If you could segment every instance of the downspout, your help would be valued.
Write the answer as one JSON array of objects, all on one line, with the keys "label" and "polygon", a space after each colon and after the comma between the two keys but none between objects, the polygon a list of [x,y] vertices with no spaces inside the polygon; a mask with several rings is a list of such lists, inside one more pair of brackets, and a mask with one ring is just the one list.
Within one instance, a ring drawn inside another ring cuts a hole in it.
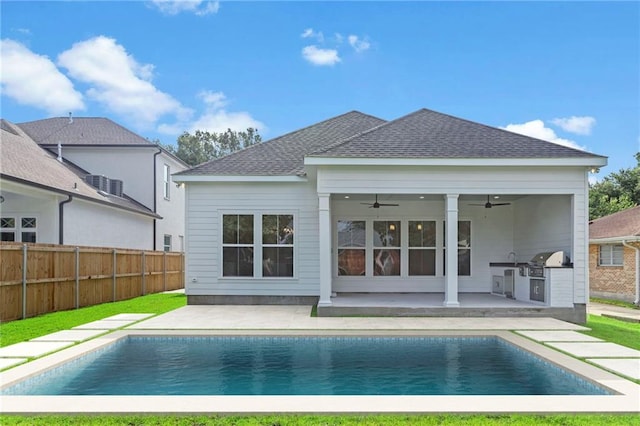
[{"label": "downspout", "polygon": [[68,199],[60,202],[59,205],[59,243],[60,245],[64,244],[64,204],[69,203],[73,200],[73,196],[69,195],[68,194]]},{"label": "downspout", "polygon": [[640,305],[640,248],[633,246],[629,245],[626,240],[622,241],[623,246],[630,248],[635,250],[635,285],[636,283],[635,290],[635,298],[633,303],[636,305]]},{"label": "downspout", "polygon": [[[156,160],[158,155],[162,153],[162,149],[160,149],[153,155],[153,212],[157,215],[157,164]],[[156,251],[157,218],[153,218],[153,251]]]}]

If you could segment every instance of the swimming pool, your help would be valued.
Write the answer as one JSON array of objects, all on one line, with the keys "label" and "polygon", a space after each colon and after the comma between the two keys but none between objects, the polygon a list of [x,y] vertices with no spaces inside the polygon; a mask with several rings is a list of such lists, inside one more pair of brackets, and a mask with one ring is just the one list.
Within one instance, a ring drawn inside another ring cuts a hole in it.
[{"label": "swimming pool", "polygon": [[412,336],[128,336],[104,347],[3,390],[2,395],[611,395],[609,391],[495,336],[453,337]]}]

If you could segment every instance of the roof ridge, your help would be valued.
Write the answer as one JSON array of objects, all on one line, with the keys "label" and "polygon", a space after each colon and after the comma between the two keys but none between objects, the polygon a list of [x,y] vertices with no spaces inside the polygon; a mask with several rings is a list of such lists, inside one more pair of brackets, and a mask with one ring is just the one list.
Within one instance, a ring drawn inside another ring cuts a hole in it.
[{"label": "roof ridge", "polygon": [[340,146],[347,143],[356,138],[386,126],[394,123],[402,119],[404,119],[416,114],[424,110],[429,111],[424,108],[418,110],[413,112],[389,121],[384,122],[379,125],[372,128],[351,136],[347,138],[322,149],[309,154],[310,156],[317,155],[321,153]]},{"label": "roof ridge", "polygon": [[213,163],[224,158],[227,159],[251,149],[260,147],[282,139],[300,132],[307,130],[311,128],[348,115],[351,114],[356,113],[363,116],[368,116],[379,120],[383,120],[372,115],[363,113],[356,110],[352,110],[347,112],[306,126],[286,133],[273,138],[241,149],[228,154],[222,157],[215,158],[194,166],[191,168],[178,173],[176,174],[191,172],[202,166]]}]

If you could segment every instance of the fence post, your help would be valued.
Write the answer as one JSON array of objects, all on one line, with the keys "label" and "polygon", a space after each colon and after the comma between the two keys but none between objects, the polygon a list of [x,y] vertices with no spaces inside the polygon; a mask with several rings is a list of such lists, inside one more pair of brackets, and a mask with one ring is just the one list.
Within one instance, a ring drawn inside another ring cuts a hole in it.
[{"label": "fence post", "polygon": [[22,273],[22,319],[26,319],[27,307],[27,251],[28,249],[26,244],[23,244],[22,250],[23,254]]},{"label": "fence post", "polygon": [[79,247],[75,247],[75,301],[75,308],[78,309],[79,307],[79,251],[80,251]]},{"label": "fence post", "polygon": [[163,254],[163,291],[166,291],[167,289],[167,279],[166,260],[166,251],[164,251]]},{"label": "fence post", "polygon": [[117,293],[116,292],[117,271],[117,267],[116,260],[117,256],[116,249],[113,249],[113,261],[112,259],[113,271],[112,287],[113,297],[113,302],[115,302]]},{"label": "fence post", "polygon": [[146,252],[142,251],[142,296],[146,295],[145,294],[146,287],[145,272],[146,265],[145,258],[145,253]]}]

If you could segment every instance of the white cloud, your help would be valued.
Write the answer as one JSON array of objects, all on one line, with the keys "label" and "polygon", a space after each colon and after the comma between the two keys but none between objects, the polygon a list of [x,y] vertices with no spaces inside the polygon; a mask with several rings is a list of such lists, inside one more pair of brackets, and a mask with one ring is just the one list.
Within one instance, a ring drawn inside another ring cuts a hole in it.
[{"label": "white cloud", "polygon": [[122,45],[117,44],[116,40],[101,36],[74,44],[72,48],[58,55],[58,64],[67,69],[70,76],[91,86],[87,93],[89,97],[103,104],[112,111],[120,115],[126,115],[133,118],[138,125],[146,127],[157,122],[162,115],[174,115],[184,119],[190,115],[191,111],[185,108],[173,97],[157,89],[151,82],[154,67],[150,64],[140,64],[130,55],[126,51]]},{"label": "white cloud", "polygon": [[236,131],[244,131],[250,127],[255,128],[263,132],[266,130],[266,126],[261,122],[255,119],[247,112],[230,112],[225,108],[228,102],[225,95],[221,92],[203,91],[197,95],[203,101],[205,108],[203,114],[195,120],[188,122],[180,122],[173,124],[164,124],[158,127],[158,131],[169,135],[177,135],[186,131],[193,133],[197,130],[213,132],[224,132],[228,129]]},{"label": "white cloud", "polygon": [[358,53],[368,50],[370,48],[370,44],[368,41],[360,39],[358,36],[354,35],[349,35],[348,37],[348,41],[354,50]]},{"label": "white cloud", "polygon": [[27,105],[42,109],[53,115],[61,114],[76,110],[84,110],[85,106],[83,101],[82,94],[74,89],[73,84],[55,65],[47,56],[39,55],[31,51],[21,43],[8,39],[0,40],[0,61],[2,68],[0,75],[1,91],[3,96],[8,96],[20,104]]},{"label": "white cloud", "polygon": [[301,35],[302,38],[312,38],[316,39],[320,43],[324,42],[324,36],[322,32],[315,32],[312,28],[308,28],[304,30],[304,31]]},{"label": "white cloud", "polygon": [[319,48],[315,45],[311,45],[303,48],[302,53],[303,58],[314,65],[321,66],[332,66],[341,61],[337,50],[333,49],[325,49]]},{"label": "white cloud", "polygon": [[537,119],[521,124],[510,124],[502,128],[502,129],[513,132],[540,139],[561,145],[577,149],[584,150],[586,149],[573,141],[561,138],[556,135],[553,129],[547,128],[542,120]]},{"label": "white cloud", "polygon": [[217,13],[220,7],[219,1],[188,0],[152,0],[152,4],[156,7],[163,13],[167,15],[176,15],[182,12],[191,12],[199,16]]},{"label": "white cloud", "polygon": [[557,125],[565,131],[581,135],[589,135],[593,127],[596,123],[596,119],[594,117],[586,116],[572,116],[567,118],[556,118],[550,121],[553,124]]}]

